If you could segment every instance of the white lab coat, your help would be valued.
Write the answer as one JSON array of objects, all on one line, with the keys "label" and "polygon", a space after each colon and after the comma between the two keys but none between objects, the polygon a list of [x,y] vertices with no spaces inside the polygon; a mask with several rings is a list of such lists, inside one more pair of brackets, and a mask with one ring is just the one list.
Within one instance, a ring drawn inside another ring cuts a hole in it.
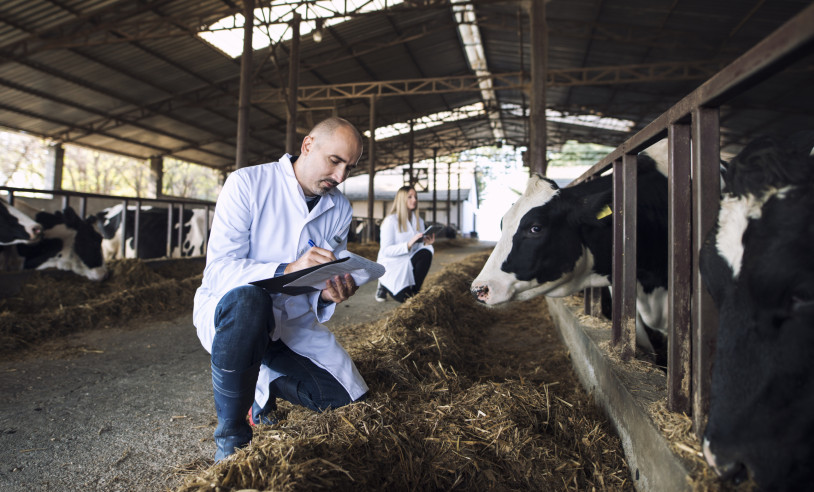
[{"label": "white lab coat", "polygon": [[378,254],[377,262],[385,266],[386,272],[378,281],[393,294],[398,294],[402,289],[415,284],[411,259],[414,254],[422,249],[428,249],[431,253],[435,253],[432,245],[424,245],[422,241],[417,241],[409,250],[407,244],[417,233],[425,230],[424,222],[419,216],[417,225],[415,214],[404,232],[399,231],[398,220],[394,213],[384,218],[380,227],[380,248]]},{"label": "white lab coat", "polygon": [[[202,344],[210,354],[215,333],[214,317],[217,304],[228,291],[249,282],[273,277],[279,264],[293,262],[309,248],[309,238],[322,248],[331,249],[327,240],[347,230],[352,218],[352,208],[347,199],[335,188],[324,195],[309,213],[304,193],[295,176],[290,156],[286,154],[277,162],[242,168],[230,174],[218,198],[207,253],[207,260],[202,283],[194,298],[193,321]],[[322,323],[330,318],[336,308],[334,303],[320,309],[318,305],[319,291],[307,295],[291,296],[272,293],[275,328],[270,335],[272,340],[280,339],[294,352],[308,358],[334,376],[355,400],[369,390],[351,359],[332,334]],[[262,364],[256,388],[255,400],[263,407],[269,398],[269,382],[283,375]],[[347,241],[344,237],[342,243],[335,249],[336,253],[346,249]]]}]

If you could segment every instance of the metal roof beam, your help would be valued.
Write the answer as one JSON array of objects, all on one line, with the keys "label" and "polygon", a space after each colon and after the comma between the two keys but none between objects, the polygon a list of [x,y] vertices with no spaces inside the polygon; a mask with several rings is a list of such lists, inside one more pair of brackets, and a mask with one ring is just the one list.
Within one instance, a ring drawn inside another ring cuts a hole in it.
[{"label": "metal roof beam", "polygon": [[[493,73],[488,76],[471,75],[350,83],[299,87],[298,101],[314,101],[393,96],[402,96],[437,94],[456,92],[482,91],[481,82],[486,79],[491,80],[493,84],[493,90],[528,90],[527,75],[518,71],[505,73]],[[568,69],[552,69],[548,71],[547,86],[568,86],[611,85],[660,81],[690,80],[707,78],[726,65],[727,61],[704,61],[676,62]],[[257,89],[253,98],[254,103],[279,102],[284,100],[282,89]]]}]

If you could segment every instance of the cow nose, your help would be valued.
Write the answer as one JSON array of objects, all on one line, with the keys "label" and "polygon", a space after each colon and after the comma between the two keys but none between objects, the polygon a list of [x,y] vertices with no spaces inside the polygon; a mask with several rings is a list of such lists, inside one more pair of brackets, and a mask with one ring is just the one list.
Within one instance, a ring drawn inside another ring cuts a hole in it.
[{"label": "cow nose", "polygon": [[471,292],[478,302],[485,303],[488,298],[489,294],[489,287],[486,285],[479,285],[471,287]]},{"label": "cow nose", "polygon": [[740,483],[748,478],[746,467],[742,462],[734,461],[729,462],[714,454],[710,448],[709,441],[705,439],[703,443],[703,452],[705,459],[722,481],[727,481],[731,480],[736,484]]}]

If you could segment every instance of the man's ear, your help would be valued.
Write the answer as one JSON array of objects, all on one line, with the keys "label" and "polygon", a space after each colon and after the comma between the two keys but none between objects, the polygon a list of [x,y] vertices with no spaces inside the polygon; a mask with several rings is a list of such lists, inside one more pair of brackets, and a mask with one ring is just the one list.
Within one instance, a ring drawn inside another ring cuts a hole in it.
[{"label": "man's ear", "polygon": [[313,139],[314,138],[309,135],[305,137],[304,138],[301,147],[301,155],[307,155],[311,151],[313,144]]}]

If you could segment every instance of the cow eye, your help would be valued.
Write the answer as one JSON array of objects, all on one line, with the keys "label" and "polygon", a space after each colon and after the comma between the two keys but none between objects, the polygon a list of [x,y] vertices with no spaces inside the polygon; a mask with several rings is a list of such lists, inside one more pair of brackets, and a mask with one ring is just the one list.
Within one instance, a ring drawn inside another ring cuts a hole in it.
[{"label": "cow eye", "polygon": [[541,226],[538,224],[534,224],[529,228],[529,232],[532,234],[538,234],[542,232],[542,226]]}]

